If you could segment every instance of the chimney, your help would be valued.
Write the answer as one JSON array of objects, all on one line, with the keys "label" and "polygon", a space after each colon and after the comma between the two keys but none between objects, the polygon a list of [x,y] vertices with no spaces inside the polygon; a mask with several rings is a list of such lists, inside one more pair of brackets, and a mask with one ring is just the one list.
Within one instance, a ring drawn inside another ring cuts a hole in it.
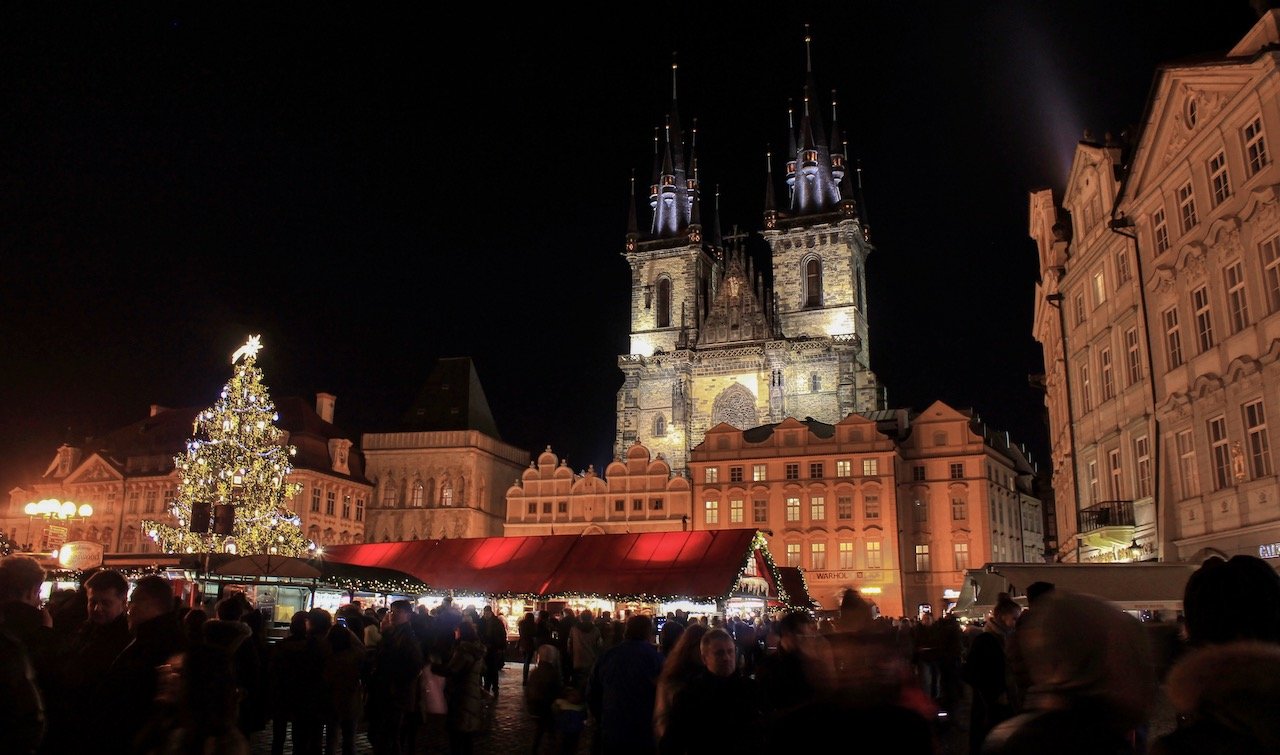
[{"label": "chimney", "polygon": [[326,393],[316,393],[316,412],[324,422],[332,423],[333,419],[334,407],[336,399],[334,395]]},{"label": "chimney", "polygon": [[168,408],[158,404],[150,404],[150,412],[149,416],[153,417],[160,413],[168,410]]}]

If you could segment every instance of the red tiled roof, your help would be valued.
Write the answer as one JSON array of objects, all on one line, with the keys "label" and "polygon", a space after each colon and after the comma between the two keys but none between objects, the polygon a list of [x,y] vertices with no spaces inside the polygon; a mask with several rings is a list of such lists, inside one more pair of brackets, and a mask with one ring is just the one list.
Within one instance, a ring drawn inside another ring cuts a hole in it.
[{"label": "red tiled roof", "polygon": [[[744,529],[630,534],[568,535],[429,540],[327,547],[326,560],[399,569],[439,589],[503,596],[536,596],[542,598],[589,595],[623,599],[667,600],[680,599],[708,602],[730,596],[748,559],[754,556],[755,530]],[[776,579],[769,575],[770,585],[776,593]]]}]

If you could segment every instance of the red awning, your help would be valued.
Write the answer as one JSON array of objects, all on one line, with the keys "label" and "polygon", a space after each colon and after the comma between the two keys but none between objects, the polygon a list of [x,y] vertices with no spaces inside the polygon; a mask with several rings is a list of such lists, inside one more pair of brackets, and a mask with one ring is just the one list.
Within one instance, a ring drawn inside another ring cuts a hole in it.
[{"label": "red awning", "polygon": [[[755,529],[628,534],[568,535],[429,540],[326,547],[326,560],[369,566],[394,568],[414,576],[437,589],[500,596],[533,596],[544,598],[588,595],[623,600],[663,601],[683,598],[703,603],[725,598],[733,592],[743,568],[755,553]],[[774,593],[777,582],[773,575],[765,575]]]}]

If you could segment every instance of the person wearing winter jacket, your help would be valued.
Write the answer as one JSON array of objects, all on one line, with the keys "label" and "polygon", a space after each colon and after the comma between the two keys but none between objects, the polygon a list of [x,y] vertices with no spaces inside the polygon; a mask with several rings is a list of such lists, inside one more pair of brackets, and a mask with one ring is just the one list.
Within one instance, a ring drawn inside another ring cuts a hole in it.
[{"label": "person wearing winter jacket", "polygon": [[486,647],[480,639],[474,624],[464,621],[455,628],[455,640],[451,654],[447,660],[433,668],[433,672],[446,677],[445,692],[447,703],[446,724],[451,755],[470,755],[473,751],[473,741],[475,734],[483,728],[485,711],[481,685],[485,669]]}]

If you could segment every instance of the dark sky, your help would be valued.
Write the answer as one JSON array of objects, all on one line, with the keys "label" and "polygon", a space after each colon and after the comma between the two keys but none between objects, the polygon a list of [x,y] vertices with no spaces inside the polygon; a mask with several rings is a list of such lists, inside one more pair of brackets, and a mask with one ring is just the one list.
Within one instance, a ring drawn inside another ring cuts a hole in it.
[{"label": "dark sky", "polygon": [[149,404],[209,406],[230,373],[229,356],[250,332],[263,334],[262,367],[273,396],[337,394],[337,423],[355,433],[392,429],[440,356],[472,355],[503,437],[534,453],[549,443],[577,469],[611,458],[619,353],[626,349],[629,279],[622,253],[629,176],[649,180],[653,131],[670,109],[670,56],[678,55],[680,119],[696,119],[703,186],[720,185],[722,226],[760,230],[766,145],[784,145],[787,100],[800,97],[804,76],[804,23],[812,24],[814,73],[820,90],[836,89],[852,156],[862,160],[873,244],[868,273],[871,359],[893,405],[921,409],[937,398],[969,408],[1047,458],[1041,403],[1026,377],[1044,368],[1030,331],[1036,263],[1027,228],[1028,191],[1049,186],[1060,193],[1074,143],[1086,129],[1117,132],[1140,120],[1156,63],[1231,47],[1255,18],[1245,0],[1189,2],[979,2],[911,4],[885,1],[854,3],[646,3],[545,16],[487,6],[441,12],[420,4],[17,3],[0,13],[0,486],[42,471],[60,441],[106,431],[145,416]]}]

